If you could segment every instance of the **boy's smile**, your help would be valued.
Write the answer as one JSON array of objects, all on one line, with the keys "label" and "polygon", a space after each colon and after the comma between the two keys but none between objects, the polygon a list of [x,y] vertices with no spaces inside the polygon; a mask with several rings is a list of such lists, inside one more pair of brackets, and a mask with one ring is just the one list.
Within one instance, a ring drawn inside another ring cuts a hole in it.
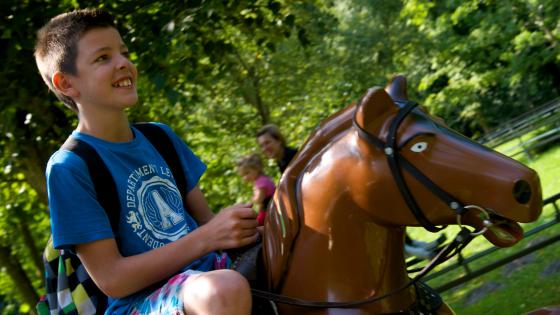
[{"label": "boy's smile", "polygon": [[78,42],[78,55],[76,59],[77,75],[71,75],[71,83],[78,93],[73,99],[86,110],[100,110],[123,109],[134,105],[138,99],[136,88],[137,69],[128,57],[128,51],[118,31],[110,26],[106,28],[95,28],[86,32]]}]

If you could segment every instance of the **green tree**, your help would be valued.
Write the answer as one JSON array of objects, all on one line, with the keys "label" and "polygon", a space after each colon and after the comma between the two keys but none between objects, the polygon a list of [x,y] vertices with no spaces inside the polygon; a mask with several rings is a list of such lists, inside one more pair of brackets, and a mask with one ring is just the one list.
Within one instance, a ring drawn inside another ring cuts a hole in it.
[{"label": "green tree", "polygon": [[[311,20],[322,16],[321,7],[310,2],[306,4],[287,4],[281,1],[251,1],[241,2],[189,1],[182,3],[171,1],[122,1],[118,2],[78,1],[5,1],[0,4],[2,23],[0,27],[0,56],[3,61],[0,71],[0,81],[6,92],[0,95],[1,109],[0,138],[2,171],[1,178],[2,203],[0,210],[1,283],[13,283],[0,288],[0,294],[24,304],[20,311],[28,311],[35,302],[37,295],[32,289],[41,291],[40,253],[48,235],[48,215],[45,186],[44,170],[48,157],[62,142],[76,122],[75,117],[48,92],[36,70],[33,55],[35,33],[50,17],[73,8],[95,6],[104,7],[114,13],[123,26],[122,32],[133,53],[132,58],[139,66],[141,72],[140,87],[143,102],[129,112],[134,120],[157,120],[169,123],[192,144],[214,172],[208,172],[205,189],[212,195],[212,191],[224,191],[228,194],[214,194],[212,201],[214,209],[233,201],[243,188],[240,181],[222,177],[223,172],[231,174],[233,157],[230,144],[240,144],[239,151],[253,146],[252,134],[262,123],[270,121],[270,105],[263,96],[262,83],[271,78],[267,71],[270,60],[276,51],[276,45],[285,40],[296,40],[301,45],[308,45],[315,30],[321,28]],[[235,134],[251,134],[239,142]]]},{"label": "green tree", "polygon": [[425,96],[425,104],[439,115],[445,117],[452,127],[472,135],[483,133],[504,120],[515,116],[560,94],[560,53],[558,42],[560,29],[556,17],[560,9],[560,5],[553,1],[500,1],[482,0],[429,2],[412,0],[406,2],[401,15],[415,26],[426,41],[430,51],[423,50],[421,55],[424,61],[416,65],[408,64],[411,68],[417,68],[418,90]]}]

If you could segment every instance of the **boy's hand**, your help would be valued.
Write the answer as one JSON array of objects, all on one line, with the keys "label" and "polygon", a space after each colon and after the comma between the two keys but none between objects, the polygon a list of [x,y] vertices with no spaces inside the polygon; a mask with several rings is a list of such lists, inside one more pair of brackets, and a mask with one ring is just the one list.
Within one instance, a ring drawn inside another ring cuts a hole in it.
[{"label": "boy's hand", "polygon": [[257,213],[251,208],[251,204],[238,204],[223,209],[218,213],[206,224],[199,228],[204,229],[208,231],[210,236],[207,240],[212,250],[221,250],[240,247],[253,243],[258,239],[259,234],[257,230],[258,223],[256,219]]}]

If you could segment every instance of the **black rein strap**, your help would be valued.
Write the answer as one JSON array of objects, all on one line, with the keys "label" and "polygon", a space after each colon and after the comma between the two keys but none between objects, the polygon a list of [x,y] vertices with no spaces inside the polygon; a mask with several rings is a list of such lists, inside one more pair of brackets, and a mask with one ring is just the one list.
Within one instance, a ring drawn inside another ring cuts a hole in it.
[{"label": "black rein strap", "polygon": [[461,203],[434,183],[425,175],[410,163],[405,157],[400,154],[397,141],[397,132],[400,125],[404,119],[418,104],[414,102],[408,101],[405,107],[401,108],[392,122],[387,137],[387,142],[384,142],[368,132],[357,123],[354,115],[353,124],[361,137],[378,148],[384,151],[392,174],[396,184],[410,210],[421,225],[427,230],[431,232],[437,232],[443,229],[434,225],[428,220],[419,206],[407,185],[402,172],[401,166],[433,193],[446,203],[452,209],[459,215],[463,214],[466,210]]},{"label": "black rein strap", "polygon": [[[403,176],[401,166],[423,185],[442,200],[459,216],[468,210],[457,200],[438,186],[400,154],[397,141],[397,131],[402,122],[418,104],[414,102],[407,101],[405,106],[401,108],[391,123],[387,137],[387,143],[368,132],[357,123],[355,115],[353,119],[353,124],[359,135],[371,144],[384,151],[391,171],[399,190],[412,213],[423,227],[429,231],[436,232],[443,229],[432,224],[426,217],[413,196]],[[459,252],[472,240],[475,234],[463,227],[455,238],[447,245],[411,280],[393,291],[380,296],[375,296],[362,300],[342,302],[312,301],[295,298],[256,289],[252,289],[253,296],[270,300],[278,303],[313,308],[349,308],[377,302],[395,294],[415,284],[425,275],[438,265],[447,260]]]},{"label": "black rein strap", "polygon": [[312,301],[295,298],[256,289],[251,289],[253,296],[270,300],[278,303],[290,305],[314,308],[349,308],[377,302],[404,290],[417,282],[434,268],[452,257],[466,246],[474,237],[468,229],[462,228],[455,238],[438,253],[417,275],[404,285],[390,292],[383,295],[371,297],[366,299],[354,301],[339,302],[317,301]]}]

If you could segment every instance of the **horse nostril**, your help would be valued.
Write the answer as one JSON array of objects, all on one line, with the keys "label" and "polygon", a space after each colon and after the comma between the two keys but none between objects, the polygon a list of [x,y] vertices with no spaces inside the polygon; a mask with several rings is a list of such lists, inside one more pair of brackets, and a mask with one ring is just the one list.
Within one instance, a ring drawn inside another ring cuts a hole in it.
[{"label": "horse nostril", "polygon": [[518,180],[515,184],[513,190],[513,194],[516,201],[522,204],[524,204],[528,203],[531,197],[531,188],[528,182],[524,180]]}]

